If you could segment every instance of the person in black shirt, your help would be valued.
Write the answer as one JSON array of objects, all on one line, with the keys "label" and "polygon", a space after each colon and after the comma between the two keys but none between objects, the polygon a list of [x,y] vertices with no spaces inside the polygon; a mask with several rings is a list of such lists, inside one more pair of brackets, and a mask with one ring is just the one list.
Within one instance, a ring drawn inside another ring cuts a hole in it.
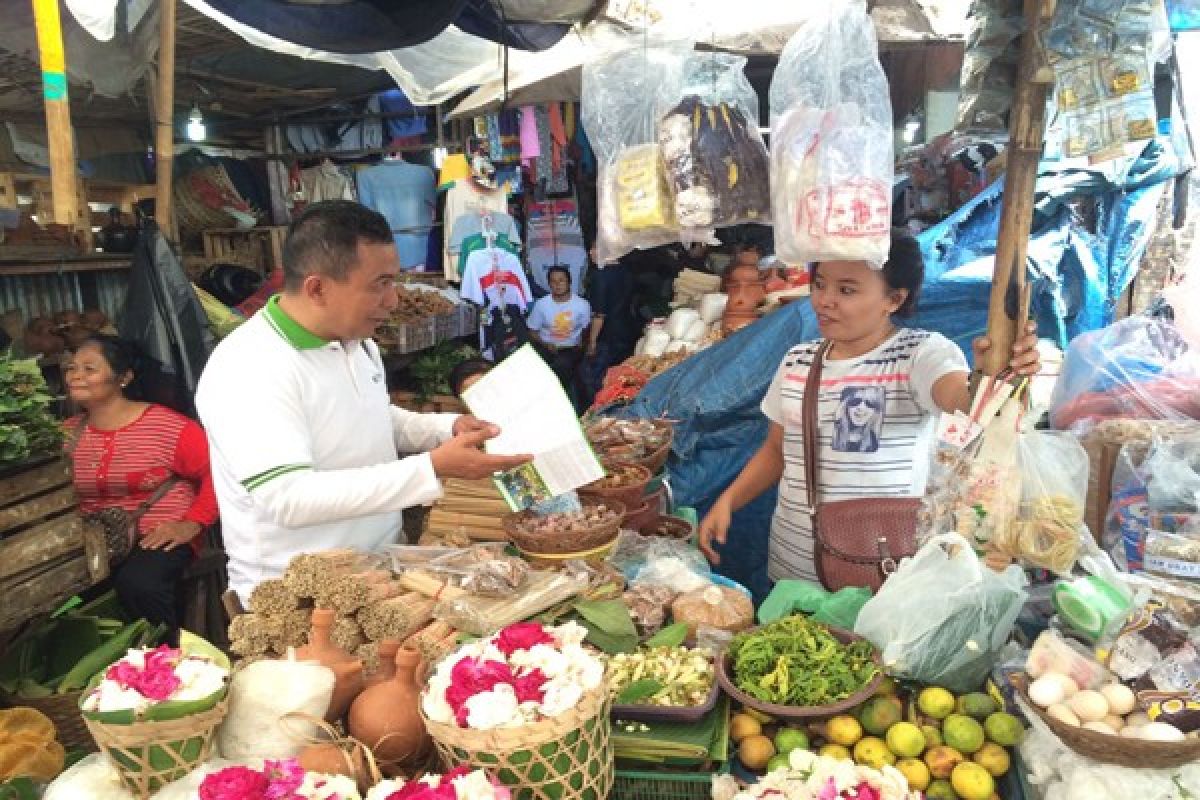
[{"label": "person in black shirt", "polygon": [[[623,258],[613,263],[595,266],[590,275],[589,300],[592,310],[592,323],[588,334],[585,358],[581,372],[585,398],[589,403],[602,386],[604,374],[610,367],[622,362],[632,354],[638,334],[638,327],[633,314],[634,278],[630,265]],[[591,254],[595,263],[594,248]]]}]

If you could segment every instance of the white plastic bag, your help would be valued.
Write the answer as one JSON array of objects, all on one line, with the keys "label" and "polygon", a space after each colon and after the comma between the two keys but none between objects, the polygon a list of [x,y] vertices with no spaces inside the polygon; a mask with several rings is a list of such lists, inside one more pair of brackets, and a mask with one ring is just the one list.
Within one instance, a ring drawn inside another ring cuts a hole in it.
[{"label": "white plastic bag", "polygon": [[679,235],[674,216],[674,205],[658,143],[658,118],[679,93],[684,65],[693,47],[692,42],[654,42],[608,53],[582,66],[581,119],[598,163],[598,210],[596,250],[598,263],[609,263],[635,249],[646,249],[678,241]]},{"label": "white plastic bag", "polygon": [[256,661],[234,672],[229,691],[230,702],[228,714],[216,732],[221,754],[230,759],[243,760],[259,757],[279,759],[297,756],[317,733],[317,726],[294,718],[281,722],[285,715],[298,712],[316,719],[323,718],[329,705],[334,685],[334,674],[329,668],[314,662],[281,659]]},{"label": "white plastic bag", "polygon": [[890,243],[892,182],[894,178],[892,114],[886,77],[879,61],[875,33],[863,0],[833,0],[813,6],[812,15],[794,34],[782,52],[770,87],[771,127],[771,185],[776,253],[785,263],[794,265],[827,260],[862,260],[879,269],[887,259]]},{"label": "white plastic bag", "polygon": [[897,678],[964,692],[979,690],[1009,636],[1017,616],[1026,599],[1026,579],[1022,570],[1013,564],[1000,574],[983,565],[966,539],[955,533],[933,536],[915,555],[902,561],[896,572],[889,576],[877,594],[864,605],[855,624],[855,632],[871,641],[880,650],[886,670]]}]

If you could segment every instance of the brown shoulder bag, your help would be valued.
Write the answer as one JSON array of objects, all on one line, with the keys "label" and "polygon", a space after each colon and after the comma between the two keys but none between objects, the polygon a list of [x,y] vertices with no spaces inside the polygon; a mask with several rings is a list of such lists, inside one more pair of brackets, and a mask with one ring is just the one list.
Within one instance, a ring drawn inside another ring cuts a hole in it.
[{"label": "brown shoulder bag", "polygon": [[850,586],[878,589],[899,560],[915,553],[917,518],[922,499],[906,497],[861,498],[825,503],[817,502],[818,471],[818,407],[823,363],[833,343],[826,341],[818,348],[808,374],[802,406],[803,435],[808,508],[811,515],[814,540],[814,557],[817,575],[826,589],[833,591]]}]

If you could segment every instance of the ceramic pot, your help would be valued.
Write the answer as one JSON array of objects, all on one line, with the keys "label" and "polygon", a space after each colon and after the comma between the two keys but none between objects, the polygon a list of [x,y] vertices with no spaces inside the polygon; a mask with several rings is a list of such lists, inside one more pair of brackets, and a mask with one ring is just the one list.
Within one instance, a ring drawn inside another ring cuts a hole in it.
[{"label": "ceramic pot", "polygon": [[370,773],[361,748],[357,746],[350,747],[334,742],[325,742],[310,745],[303,750],[298,757],[299,764],[307,771],[329,774],[343,775],[360,781]]},{"label": "ceramic pot", "polygon": [[395,673],[389,681],[377,684],[363,691],[352,704],[348,718],[349,734],[370,747],[385,774],[394,774],[402,767],[416,762],[427,752],[429,741],[419,709],[420,689],[416,674],[422,658],[417,650],[402,647],[395,655]]},{"label": "ceramic pot", "polygon": [[313,609],[308,644],[296,650],[296,659],[315,661],[331,669],[336,677],[330,706],[326,714],[326,720],[332,723],[341,719],[356,696],[361,692],[363,687],[362,662],[332,642],[330,634],[336,615],[332,609]]},{"label": "ceramic pot", "polygon": [[395,660],[396,654],[402,645],[398,639],[384,639],[378,642],[377,647],[379,665],[373,673],[365,677],[364,684],[366,688],[389,681],[394,677],[396,669]]}]

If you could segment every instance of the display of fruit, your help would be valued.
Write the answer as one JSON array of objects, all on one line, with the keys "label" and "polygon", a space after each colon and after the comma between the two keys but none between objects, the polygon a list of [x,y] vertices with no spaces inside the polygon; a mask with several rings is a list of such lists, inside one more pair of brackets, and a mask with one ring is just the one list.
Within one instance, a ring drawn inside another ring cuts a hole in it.
[{"label": "display of fruit", "polygon": [[[900,688],[889,682],[883,690],[848,712],[801,727],[797,722],[788,725],[761,714],[740,711],[731,718],[731,737],[738,742],[742,766],[756,773],[783,765],[788,754],[801,747],[823,756],[851,761],[876,770],[890,765],[904,775],[911,790],[924,793],[926,800],[993,800],[998,782],[1011,771],[1014,758],[1010,750],[1019,744],[1025,731],[1018,718],[1000,708],[994,697],[979,691],[957,695],[941,687]],[[744,746],[747,750],[756,767],[752,767],[740,753]]]}]

